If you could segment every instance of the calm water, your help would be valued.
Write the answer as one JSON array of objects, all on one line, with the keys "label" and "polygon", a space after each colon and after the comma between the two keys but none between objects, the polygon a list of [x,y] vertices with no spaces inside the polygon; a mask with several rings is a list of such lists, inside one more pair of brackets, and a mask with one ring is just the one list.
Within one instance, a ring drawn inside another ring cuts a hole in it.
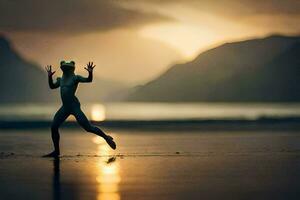
[{"label": "calm water", "polygon": [[[192,119],[247,119],[254,120],[263,117],[276,117],[280,118],[289,117],[300,117],[300,104],[256,104],[220,103],[187,103],[189,104],[181,103],[114,103],[112,104],[83,104],[82,108],[90,119],[97,121],[108,120],[178,120],[185,119],[183,120]],[[3,120],[51,120],[54,114],[58,109],[60,105],[25,104],[27,105],[0,105],[0,118]]]},{"label": "calm water", "polygon": [[38,130],[0,130],[0,199],[92,199],[96,200],[163,199],[258,199],[299,199],[300,175],[300,132],[288,132],[244,131],[228,132],[224,131],[210,132],[170,131],[166,132],[154,131],[131,131],[107,129],[106,131],[114,136],[118,146],[116,151],[110,150],[102,140],[79,129],[62,129],[61,142],[63,156],[57,161],[39,157],[51,149],[50,132],[44,129]]}]

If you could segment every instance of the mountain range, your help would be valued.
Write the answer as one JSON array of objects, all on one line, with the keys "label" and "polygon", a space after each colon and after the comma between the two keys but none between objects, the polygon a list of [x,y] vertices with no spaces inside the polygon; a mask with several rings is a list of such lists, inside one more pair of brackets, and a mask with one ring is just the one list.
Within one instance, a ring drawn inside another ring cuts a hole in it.
[{"label": "mountain range", "polygon": [[[92,84],[81,84],[78,93],[79,98],[84,102],[113,101],[126,100],[124,101],[163,102],[273,102],[300,102],[300,37],[292,36],[273,35],[269,37],[236,42],[227,43],[202,53],[190,62],[174,65],[157,78],[143,85],[131,89],[122,83],[95,78]],[[7,38],[0,36],[0,67],[1,71],[0,86],[1,91],[0,96],[0,103],[26,103],[59,102],[59,90],[49,90],[47,80],[47,73],[38,65],[25,59],[20,55],[16,51],[11,43]]]},{"label": "mountain range", "polygon": [[184,102],[278,102],[300,102],[300,37],[294,36],[271,35],[267,37],[236,42],[227,43],[202,53],[190,62],[175,65],[171,67],[164,73],[157,78],[141,86],[136,87],[127,98],[127,101]]}]

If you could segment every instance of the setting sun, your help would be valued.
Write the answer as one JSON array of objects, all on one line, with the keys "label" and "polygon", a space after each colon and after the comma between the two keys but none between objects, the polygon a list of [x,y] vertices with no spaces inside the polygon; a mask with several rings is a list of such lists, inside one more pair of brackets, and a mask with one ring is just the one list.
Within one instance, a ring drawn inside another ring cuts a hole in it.
[{"label": "setting sun", "polygon": [[188,60],[192,59],[197,56],[200,50],[206,48],[212,44],[216,37],[214,33],[204,27],[199,27],[188,25],[176,23],[168,23],[166,24],[159,24],[149,25],[140,30],[140,34],[145,37],[152,39],[158,40],[167,44],[170,45],[181,53],[187,61]]},{"label": "setting sun", "polygon": [[104,121],[105,119],[105,108],[104,106],[100,104],[95,104],[97,105],[93,105],[91,109],[91,116],[92,120],[97,121]]}]

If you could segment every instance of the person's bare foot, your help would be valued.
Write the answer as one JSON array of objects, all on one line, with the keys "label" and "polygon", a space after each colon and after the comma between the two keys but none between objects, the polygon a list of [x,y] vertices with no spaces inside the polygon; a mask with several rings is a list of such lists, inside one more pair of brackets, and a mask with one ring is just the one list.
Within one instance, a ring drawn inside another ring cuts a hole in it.
[{"label": "person's bare foot", "polygon": [[104,138],[110,147],[115,150],[116,148],[116,143],[114,142],[112,137],[108,135]]},{"label": "person's bare foot", "polygon": [[60,153],[56,151],[54,151],[50,153],[42,156],[43,157],[52,157],[56,158],[59,157]]}]

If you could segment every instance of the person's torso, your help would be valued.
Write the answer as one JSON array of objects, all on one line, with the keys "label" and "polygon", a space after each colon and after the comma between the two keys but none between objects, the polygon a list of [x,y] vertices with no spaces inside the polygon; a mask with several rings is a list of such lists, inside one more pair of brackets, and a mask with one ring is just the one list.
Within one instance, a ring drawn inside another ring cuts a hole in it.
[{"label": "person's torso", "polygon": [[65,105],[70,105],[75,103],[79,103],[79,102],[75,95],[78,85],[75,74],[71,76],[63,76],[60,81],[60,90],[62,102]]}]

